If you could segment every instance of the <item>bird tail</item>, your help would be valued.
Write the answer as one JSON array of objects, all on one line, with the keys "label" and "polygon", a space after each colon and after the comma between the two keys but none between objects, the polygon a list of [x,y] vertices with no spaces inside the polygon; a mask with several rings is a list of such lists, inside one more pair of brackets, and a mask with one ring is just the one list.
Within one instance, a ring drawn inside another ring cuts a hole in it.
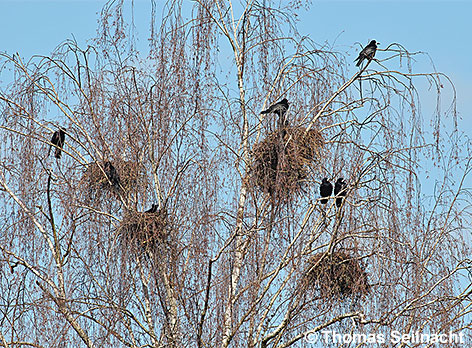
[{"label": "bird tail", "polygon": [[358,61],[357,62],[356,66],[359,67],[361,64],[363,60],[364,59],[358,58],[354,61]]},{"label": "bird tail", "polygon": [[266,114],[270,113],[269,109],[267,110],[265,110],[260,113],[262,114]]}]

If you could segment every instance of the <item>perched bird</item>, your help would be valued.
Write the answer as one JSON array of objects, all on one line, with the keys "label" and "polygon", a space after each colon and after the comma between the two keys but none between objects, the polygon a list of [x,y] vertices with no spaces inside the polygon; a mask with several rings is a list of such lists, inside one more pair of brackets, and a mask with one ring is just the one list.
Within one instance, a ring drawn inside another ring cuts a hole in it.
[{"label": "perched bird", "polygon": [[104,171],[108,179],[112,186],[119,186],[120,182],[120,179],[118,174],[115,168],[110,161],[105,161],[104,166]]},{"label": "perched bird", "polygon": [[[320,185],[320,193],[321,197],[325,198],[326,197],[330,197],[333,191],[333,185],[329,182],[327,178],[323,178],[322,181],[322,182]],[[322,199],[319,201],[323,204],[326,204],[328,201],[328,199]]]},{"label": "perched bird", "polygon": [[284,114],[288,110],[289,106],[288,100],[285,97],[284,99],[277,103],[273,104],[267,109],[266,110],[261,112],[261,114],[275,113],[279,115],[280,116]]},{"label": "perched bird", "polygon": [[288,100],[285,98],[280,101],[280,102],[273,104],[267,109],[261,112],[261,114],[265,114],[274,113],[278,115],[279,117],[279,128],[283,128],[287,126],[287,124],[285,116],[284,116],[289,107],[289,105]]},{"label": "perched bird", "polygon": [[158,205],[156,204],[152,204],[152,207],[149,209],[144,212],[146,213],[157,213],[158,209]]},{"label": "perched bird", "polygon": [[336,199],[336,206],[339,208],[342,204],[343,199],[346,195],[346,191],[347,185],[344,181],[343,178],[340,178],[336,181],[334,189],[334,194],[337,198]]},{"label": "perched bird", "polygon": [[360,66],[364,59],[366,59],[371,60],[375,55],[377,47],[377,43],[376,40],[372,40],[369,44],[360,51],[359,55],[356,59],[355,61],[358,61],[356,65],[356,66]]},{"label": "perched bird", "polygon": [[[55,158],[60,159],[62,150],[65,140],[65,129],[64,129],[60,127],[58,128],[60,129],[54,132],[52,137],[51,142],[55,147]],[[51,145],[48,152],[49,157],[50,153],[52,145]]]}]

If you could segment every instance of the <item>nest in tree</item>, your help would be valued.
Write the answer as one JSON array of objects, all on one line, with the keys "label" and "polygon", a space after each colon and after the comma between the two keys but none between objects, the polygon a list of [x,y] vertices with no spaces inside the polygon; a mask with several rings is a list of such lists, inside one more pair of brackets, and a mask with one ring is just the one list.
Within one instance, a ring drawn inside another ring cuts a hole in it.
[{"label": "nest in tree", "polygon": [[333,252],[331,255],[324,252],[314,255],[309,261],[309,266],[306,273],[308,285],[319,289],[321,296],[327,298],[352,296],[353,295],[364,295],[368,293],[369,289],[367,274],[358,259],[345,252]]},{"label": "nest in tree", "polygon": [[126,192],[130,191],[132,187],[136,185],[142,171],[140,165],[132,161],[117,160],[113,161],[104,161],[99,163],[95,162],[89,164],[84,176],[90,190],[106,190],[110,191],[115,190],[122,190]]},{"label": "nest in tree", "polygon": [[252,176],[255,180],[256,185],[264,192],[268,193],[278,201],[286,202],[292,199],[298,193],[302,190],[308,176],[308,170],[307,166],[319,159],[324,142],[322,137],[318,130],[311,129],[307,132],[305,128],[297,127],[286,127],[281,130],[271,133],[262,141],[255,145],[253,152]]},{"label": "nest in tree", "polygon": [[168,222],[167,210],[164,208],[154,212],[141,212],[131,211],[126,213],[120,225],[119,231],[120,233],[122,244],[126,249],[139,254],[147,251],[154,252],[167,238],[169,229]]}]

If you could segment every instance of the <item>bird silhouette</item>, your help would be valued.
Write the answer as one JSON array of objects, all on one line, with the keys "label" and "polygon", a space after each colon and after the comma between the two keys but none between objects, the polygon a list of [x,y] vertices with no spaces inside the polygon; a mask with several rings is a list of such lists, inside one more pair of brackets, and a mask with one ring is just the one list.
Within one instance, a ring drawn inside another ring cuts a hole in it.
[{"label": "bird silhouette", "polygon": [[339,208],[342,204],[343,200],[346,195],[347,191],[346,193],[347,184],[344,182],[343,178],[338,178],[338,179],[335,184],[334,190],[334,194],[336,197],[336,206]]},{"label": "bird silhouette", "polygon": [[288,100],[285,98],[281,100],[281,101],[271,105],[269,108],[261,112],[261,114],[265,114],[274,113],[278,115],[279,117],[279,126],[278,124],[279,129],[283,129],[287,126],[287,122],[285,116],[286,111],[288,110],[289,106]]},{"label": "bird silhouette", "polygon": [[279,115],[280,116],[284,114],[288,110],[289,106],[288,100],[285,98],[281,100],[281,101],[271,105],[269,108],[261,112],[261,114],[275,113]]},{"label": "bird silhouette", "polygon": [[54,153],[55,158],[60,159],[62,154],[62,150],[65,140],[65,129],[64,129],[60,127],[58,128],[60,129],[54,132],[52,137],[51,142],[53,145],[51,145],[48,152],[48,157],[50,154],[51,149],[54,145],[55,149],[55,155]]},{"label": "bird silhouette", "polygon": [[158,209],[158,205],[156,204],[152,204],[151,208],[145,211],[145,213],[157,213]]},{"label": "bird silhouette", "polygon": [[112,186],[114,186],[118,187],[120,183],[120,179],[118,174],[115,168],[110,161],[105,161],[104,166],[104,171],[108,179]]},{"label": "bird silhouette", "polygon": [[[321,197],[326,198],[324,197],[329,197],[332,195],[333,189],[333,185],[329,182],[327,178],[323,178],[322,181],[322,183],[320,185],[320,193]],[[319,201],[323,204],[326,204],[328,201],[328,199],[322,199]]]},{"label": "bird silhouette", "polygon": [[371,60],[375,55],[377,48],[377,44],[376,40],[372,40],[369,44],[360,51],[359,55],[356,59],[355,61],[358,61],[356,65],[356,66],[360,66],[362,62],[366,59]]}]

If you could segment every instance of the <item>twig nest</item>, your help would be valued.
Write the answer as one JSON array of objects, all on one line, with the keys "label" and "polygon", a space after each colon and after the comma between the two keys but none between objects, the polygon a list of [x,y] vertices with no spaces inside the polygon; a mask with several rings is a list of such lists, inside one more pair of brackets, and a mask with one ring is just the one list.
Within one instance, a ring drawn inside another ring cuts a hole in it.
[{"label": "twig nest", "polygon": [[132,252],[140,254],[148,251],[153,252],[157,250],[165,241],[169,233],[167,210],[164,208],[155,212],[142,212],[130,211],[126,213],[120,225],[119,230],[123,247]]},{"label": "twig nest", "polygon": [[107,190],[111,191],[116,190],[122,190],[126,192],[130,191],[137,183],[141,173],[141,165],[131,161],[118,160],[112,161],[107,160],[102,162],[94,162],[89,164],[85,172],[84,178],[88,185],[89,189],[96,191],[97,190]]},{"label": "twig nest", "polygon": [[305,128],[297,127],[287,127],[269,134],[264,140],[255,145],[253,152],[252,175],[256,184],[262,191],[270,194],[277,202],[287,202],[293,199],[296,194],[303,190],[303,186],[308,176],[308,170],[307,166],[319,159],[324,142],[322,137],[318,130],[311,129],[307,132]]},{"label": "twig nest", "polygon": [[319,290],[322,297],[329,298],[337,297],[342,298],[355,295],[366,295],[369,290],[367,275],[362,265],[357,258],[353,257],[346,252],[334,252],[330,254],[323,252],[314,255],[309,261],[309,266],[306,272],[307,285]]}]

